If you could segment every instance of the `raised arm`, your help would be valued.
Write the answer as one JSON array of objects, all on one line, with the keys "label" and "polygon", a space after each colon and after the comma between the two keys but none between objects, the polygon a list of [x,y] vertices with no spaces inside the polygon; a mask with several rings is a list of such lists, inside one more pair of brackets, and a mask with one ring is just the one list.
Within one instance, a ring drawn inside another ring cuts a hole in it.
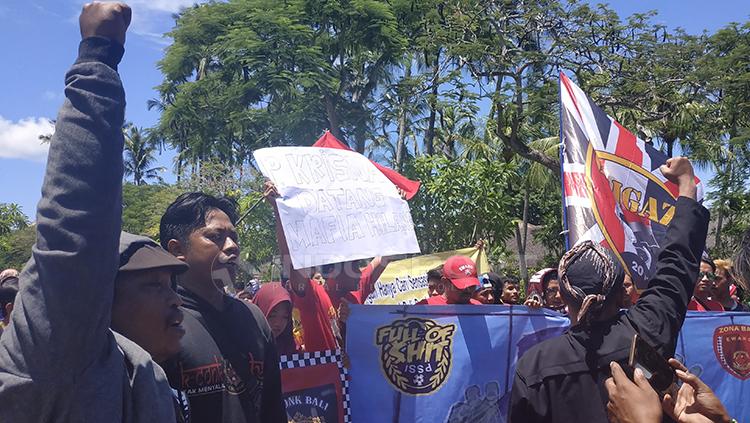
[{"label": "raised arm", "polygon": [[289,278],[290,285],[294,292],[304,297],[312,275],[310,273],[310,269],[293,269],[290,252],[282,226],[277,203],[276,201],[279,195],[275,186],[272,182],[267,181],[264,186],[264,196],[273,209],[276,222],[276,234],[279,251],[281,258],[282,274],[286,274]]},{"label": "raised arm", "polygon": [[651,280],[647,289],[629,312],[629,317],[644,338],[666,356],[673,354],[678,332],[682,326],[697,277],[700,262],[704,248],[708,229],[709,211],[696,202],[696,188],[692,166],[686,158],[676,158],[669,160],[662,170],[666,177],[678,185],[680,192],[674,216],[668,227],[666,236],[658,257],[655,274]]},{"label": "raised arm", "polygon": [[37,240],[32,249],[32,257],[20,276],[20,288],[11,324],[0,340],[0,370],[21,377],[33,378],[38,383],[72,380],[101,355],[108,339],[114,280],[119,265],[118,246],[121,222],[122,161],[125,97],[117,69],[124,52],[125,33],[130,21],[130,9],[121,3],[95,3],[84,6],[80,19],[82,39],[77,60],[65,76],[65,101],[59,113],[49,152],[41,199],[38,205],[36,222]]}]

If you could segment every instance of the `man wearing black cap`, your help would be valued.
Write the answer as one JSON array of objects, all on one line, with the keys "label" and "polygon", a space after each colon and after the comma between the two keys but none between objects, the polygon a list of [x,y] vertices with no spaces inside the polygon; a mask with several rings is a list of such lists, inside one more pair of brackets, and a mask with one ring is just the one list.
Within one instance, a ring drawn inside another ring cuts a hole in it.
[{"label": "man wearing black cap", "polygon": [[621,314],[617,311],[624,292],[622,285],[625,273],[609,250],[590,242],[580,244],[564,255],[559,266],[559,280],[562,297],[568,309],[572,326],[563,336],[540,343],[525,353],[518,362],[512,391],[509,417],[511,422],[607,422],[607,392],[603,383],[610,375],[610,361],[626,363],[633,335],[637,334],[667,358],[673,355],[678,334],[683,322],[696,279],[708,229],[709,212],[696,202],[696,186],[692,166],[686,158],[673,158],[660,168],[662,173],[680,189],[675,212],[659,254],[655,273],[647,288],[633,307]]},{"label": "man wearing black cap", "polygon": [[134,342],[147,351],[157,363],[161,363],[180,352],[180,342],[185,332],[182,327],[183,313],[177,308],[183,303],[176,292],[176,276],[188,270],[188,265],[163,250],[155,241],[122,231],[120,241],[120,266],[115,283],[115,293],[112,308],[112,329]]},{"label": "man wearing black cap", "polygon": [[125,33],[131,18],[130,8],[122,3],[93,3],[85,5],[80,16],[81,41],[77,60],[65,76],[65,102],[59,113],[49,151],[41,201],[37,208],[36,242],[32,249],[32,257],[19,276],[18,292],[9,325],[0,338],[0,422],[120,422],[137,423],[177,421],[173,393],[161,368],[154,360],[162,360],[175,351],[181,338],[179,300],[171,289],[171,274],[185,267],[155,249],[155,242],[120,234],[122,207],[124,92],[117,69],[124,52]]}]

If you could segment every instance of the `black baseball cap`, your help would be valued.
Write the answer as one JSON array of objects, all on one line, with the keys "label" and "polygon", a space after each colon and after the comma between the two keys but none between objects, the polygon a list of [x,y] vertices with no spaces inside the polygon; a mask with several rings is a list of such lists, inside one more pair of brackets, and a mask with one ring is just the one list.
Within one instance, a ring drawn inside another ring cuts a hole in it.
[{"label": "black baseball cap", "polygon": [[146,237],[136,235],[123,231],[121,233],[119,249],[120,259],[120,263],[119,272],[125,272],[169,268],[175,274],[179,274],[188,270],[189,266],[166,251],[154,241]]}]

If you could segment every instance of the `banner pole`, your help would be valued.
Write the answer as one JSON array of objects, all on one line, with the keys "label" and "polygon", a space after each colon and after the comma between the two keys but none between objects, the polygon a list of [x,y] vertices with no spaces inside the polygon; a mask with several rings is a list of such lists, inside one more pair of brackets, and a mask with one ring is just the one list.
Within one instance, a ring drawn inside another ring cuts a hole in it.
[{"label": "banner pole", "polygon": [[565,202],[564,168],[564,158],[565,144],[563,140],[563,119],[562,115],[563,111],[562,96],[562,90],[563,88],[562,79],[564,75],[561,69],[559,76],[559,146],[560,172],[561,191],[562,223],[564,238],[565,251],[570,250],[569,234],[570,234],[567,221],[567,210]]}]

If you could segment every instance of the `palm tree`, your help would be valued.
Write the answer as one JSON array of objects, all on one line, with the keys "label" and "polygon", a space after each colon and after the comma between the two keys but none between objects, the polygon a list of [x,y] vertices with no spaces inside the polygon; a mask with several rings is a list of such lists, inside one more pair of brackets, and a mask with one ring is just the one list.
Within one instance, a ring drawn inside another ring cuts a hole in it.
[{"label": "palm tree", "polygon": [[162,178],[158,174],[164,171],[165,167],[151,167],[156,160],[155,153],[157,147],[149,138],[143,129],[131,124],[126,126],[123,130],[125,141],[125,153],[124,170],[126,176],[133,176],[133,183],[136,185],[145,185],[147,180],[155,179],[161,183]]},{"label": "palm tree", "polygon": [[[526,284],[528,281],[528,268],[526,260],[526,255],[528,236],[528,218],[529,196],[531,190],[541,190],[545,192],[556,190],[558,181],[549,168],[538,162],[517,156],[518,165],[526,168],[526,173],[524,177],[524,189],[522,218],[516,221],[515,231],[519,260],[519,265],[521,278]],[[553,136],[539,139],[529,142],[528,145],[531,149],[541,152],[554,160],[558,156],[559,148],[559,137]]]}]

